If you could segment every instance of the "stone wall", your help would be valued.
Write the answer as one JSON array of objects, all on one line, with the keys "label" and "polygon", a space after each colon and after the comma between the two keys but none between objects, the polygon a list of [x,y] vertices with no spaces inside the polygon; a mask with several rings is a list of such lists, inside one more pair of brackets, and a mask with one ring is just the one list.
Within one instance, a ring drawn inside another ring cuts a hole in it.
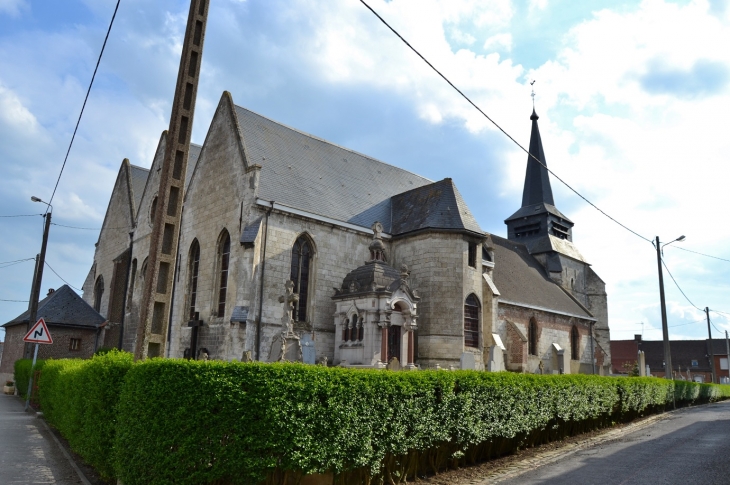
[{"label": "stone wall", "polygon": [[112,285],[114,274],[114,260],[129,248],[129,234],[133,226],[133,203],[130,199],[129,174],[129,161],[125,159],[122,163],[110,198],[104,221],[96,247],[92,269],[84,284],[83,291],[83,299],[93,307],[95,300],[95,285],[99,278],[103,278],[104,286],[99,313],[108,318],[110,298],[112,294]]},{"label": "stone wall", "polygon": [[[501,336],[504,336],[508,347],[508,368],[529,373],[540,373],[539,364],[541,360],[544,366],[543,373],[551,373],[558,370],[556,363],[556,354],[552,345],[556,343],[564,350],[565,360],[564,373],[587,373],[586,366],[590,367],[591,362],[590,333],[590,321],[582,319],[504,303],[500,303],[497,318],[497,327]],[[517,338],[520,332],[525,337],[529,338],[528,326],[531,318],[535,318],[537,325],[537,356],[525,355],[528,350],[528,342]],[[579,330],[579,355],[572,355],[571,338],[571,331],[574,325]],[[519,329],[519,332],[509,328],[510,323]]]},{"label": "stone wall", "polygon": [[[454,366],[459,367],[462,353],[466,351],[475,353],[475,360],[479,368],[483,368],[482,356],[483,336],[480,336],[480,347],[475,349],[464,346],[464,301],[469,294],[474,293],[479,300],[482,307],[479,318],[483,318],[483,305],[481,257],[477,258],[477,267],[473,268],[468,266],[468,244],[477,242],[461,234],[429,232],[399,239],[392,243],[392,265],[398,269],[403,264],[407,265],[410,271],[410,286],[417,291],[421,299],[419,306],[417,363],[423,368],[432,368],[438,364],[443,367]],[[477,243],[477,255],[481,255],[481,246]]]}]

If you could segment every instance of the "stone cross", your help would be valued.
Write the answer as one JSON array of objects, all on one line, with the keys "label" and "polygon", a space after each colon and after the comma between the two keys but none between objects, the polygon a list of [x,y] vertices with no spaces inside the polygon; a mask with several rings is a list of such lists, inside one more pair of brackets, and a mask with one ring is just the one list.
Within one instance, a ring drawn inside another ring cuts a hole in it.
[{"label": "stone cross", "polygon": [[295,306],[299,300],[299,295],[293,293],[294,286],[294,282],[288,279],[285,284],[286,294],[279,297],[279,302],[284,304],[284,308],[285,316],[283,320],[286,326],[285,330],[287,334],[293,332],[293,313]]}]

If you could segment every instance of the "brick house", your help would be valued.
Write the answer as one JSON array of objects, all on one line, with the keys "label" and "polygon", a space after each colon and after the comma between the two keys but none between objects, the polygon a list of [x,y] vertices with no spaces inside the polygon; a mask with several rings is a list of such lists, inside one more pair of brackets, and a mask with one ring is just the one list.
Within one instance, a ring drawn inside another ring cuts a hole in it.
[{"label": "brick house", "polygon": [[[710,346],[709,338],[702,340],[670,340],[670,347],[674,377],[682,379],[700,382],[711,382],[712,374]],[[644,352],[646,365],[650,367],[651,376],[660,377],[665,377],[664,360],[664,344],[662,340],[651,341],[642,339],[641,335],[635,335],[634,340],[611,340],[612,364],[613,373],[618,374],[625,373],[624,363],[630,365],[637,361],[638,350]],[[725,339],[713,339],[711,343],[714,354],[716,375],[720,378],[728,378],[728,359]]]},{"label": "brick house", "polygon": [[[376,366],[395,356],[403,363],[426,368],[460,366],[470,360],[477,369],[506,369],[529,373],[586,372],[609,372],[610,356],[606,287],[572,242],[573,223],[555,207],[535,112],[532,116],[531,152],[541,161],[528,160],[521,208],[506,220],[507,239],[483,232],[451,178],[436,182],[289,127],[234,104],[230,92],[223,93],[202,147],[191,144],[183,194],[179,241],[175,268],[170,270],[173,289],[168,334],[154,337],[167,343],[165,356],[238,360],[249,351],[254,359],[267,360],[274,350],[287,310],[293,314],[295,334],[312,339],[317,361],[326,357],[330,363]],[[84,289],[84,299],[116,326],[105,335],[105,346],[120,341],[124,350],[134,350],[156,205],[167,134],[163,132],[149,170],[123,162],[112,194]],[[281,304],[289,281],[294,282],[295,308]]]},{"label": "brick house", "polygon": [[[39,345],[38,359],[57,358],[90,358],[96,350],[107,321],[67,285],[64,285],[56,291],[50,290],[47,296],[38,303],[37,318],[44,318],[54,344]],[[0,364],[0,375],[12,375],[14,371],[14,362],[24,357],[25,345],[23,339],[29,328],[29,310],[14,319],[4,324],[5,334],[5,347]]]}]

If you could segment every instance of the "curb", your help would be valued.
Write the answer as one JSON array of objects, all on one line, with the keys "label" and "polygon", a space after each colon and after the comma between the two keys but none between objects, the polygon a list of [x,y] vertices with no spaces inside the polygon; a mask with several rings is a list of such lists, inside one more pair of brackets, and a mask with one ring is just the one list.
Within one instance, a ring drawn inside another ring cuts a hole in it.
[{"label": "curb", "polygon": [[60,442],[46,422],[41,411],[36,411],[35,414],[36,418],[38,418],[42,425],[51,437],[58,447],[73,469],[74,469],[83,485],[92,485],[78,466],[72,457],[68,452],[61,442]]}]

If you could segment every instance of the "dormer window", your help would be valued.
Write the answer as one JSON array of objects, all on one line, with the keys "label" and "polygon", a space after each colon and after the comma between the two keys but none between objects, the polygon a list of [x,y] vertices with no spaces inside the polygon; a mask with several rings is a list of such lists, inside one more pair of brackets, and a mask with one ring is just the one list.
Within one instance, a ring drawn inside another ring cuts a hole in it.
[{"label": "dormer window", "polygon": [[489,253],[485,247],[483,245],[482,250],[482,261],[485,262],[493,262],[491,257]]}]

